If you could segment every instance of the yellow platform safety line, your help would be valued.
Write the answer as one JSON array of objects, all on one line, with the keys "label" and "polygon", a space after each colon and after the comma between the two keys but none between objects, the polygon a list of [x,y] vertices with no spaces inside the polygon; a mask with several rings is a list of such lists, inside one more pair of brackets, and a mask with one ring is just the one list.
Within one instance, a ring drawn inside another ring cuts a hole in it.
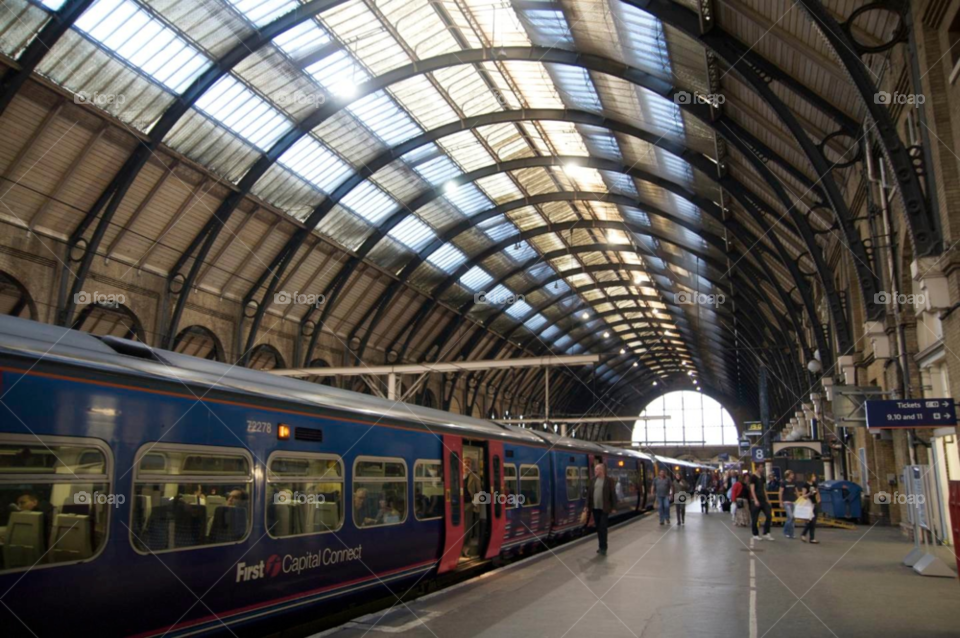
[{"label": "yellow platform safety line", "polygon": [[[818,517],[817,522],[817,527],[825,527],[849,530],[856,530],[857,526],[853,523],[828,516],[821,512]],[[785,510],[780,507],[778,492],[767,492],[768,500],[770,502],[773,515],[772,520],[773,524],[782,526],[786,521]],[[796,519],[798,526],[802,527],[801,521],[805,522],[808,519]]]}]

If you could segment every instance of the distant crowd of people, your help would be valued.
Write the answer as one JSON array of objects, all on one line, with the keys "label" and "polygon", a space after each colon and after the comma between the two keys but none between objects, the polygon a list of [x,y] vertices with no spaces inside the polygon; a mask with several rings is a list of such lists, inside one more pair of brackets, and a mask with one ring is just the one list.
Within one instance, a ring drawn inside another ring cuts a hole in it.
[{"label": "distant crowd of people", "polygon": [[[789,539],[796,538],[796,520],[804,520],[800,537],[802,541],[816,544],[816,524],[820,509],[820,495],[817,475],[812,474],[808,477],[798,476],[791,470],[787,470],[782,481],[774,475],[766,480],[764,468],[761,464],[752,473],[733,469],[722,472],[703,472],[698,476],[691,496],[691,485],[679,471],[672,478],[663,468],[654,480],[653,492],[660,525],[671,525],[670,504],[675,506],[677,526],[685,525],[685,513],[691,497],[699,500],[702,513],[709,514],[711,510],[729,512],[736,526],[749,527],[755,540],[775,540],[770,532],[773,516],[769,493],[778,493],[779,503],[785,512],[784,536]],[[763,519],[761,530],[761,514]]]},{"label": "distant crowd of people", "polygon": [[[817,517],[820,510],[820,495],[817,475],[813,474],[806,478],[797,475],[791,470],[787,470],[781,482],[775,475],[766,481],[764,468],[761,464],[751,473],[739,473],[735,470],[728,471],[724,478],[724,489],[735,525],[744,527],[749,526],[754,540],[775,540],[770,532],[773,516],[768,493],[775,492],[785,513],[784,536],[789,539],[795,538],[796,520],[801,519],[805,521],[800,538],[804,542],[819,543],[815,538]],[[764,517],[762,532],[760,526],[760,514]]]}]

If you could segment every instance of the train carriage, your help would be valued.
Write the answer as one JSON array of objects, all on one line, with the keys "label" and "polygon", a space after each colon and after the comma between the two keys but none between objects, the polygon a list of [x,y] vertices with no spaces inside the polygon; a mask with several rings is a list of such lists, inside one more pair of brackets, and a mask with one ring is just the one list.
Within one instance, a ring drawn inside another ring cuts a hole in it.
[{"label": "train carriage", "polygon": [[[640,454],[381,399],[160,350],[121,339],[101,337],[4,316],[0,320],[0,387],[7,416],[0,422],[0,589],[7,592],[0,615],[6,636],[27,632],[19,617],[43,635],[94,627],[103,636],[255,634],[263,622],[284,615],[289,625],[311,619],[345,603],[380,598],[451,571],[584,531],[578,521],[594,459],[615,468],[624,497],[619,514],[637,511],[649,460]],[[64,591],[63,605],[54,615],[43,601],[50,591]],[[470,459],[481,485],[463,477],[464,459]],[[32,512],[18,506],[28,493],[43,505]]]}]

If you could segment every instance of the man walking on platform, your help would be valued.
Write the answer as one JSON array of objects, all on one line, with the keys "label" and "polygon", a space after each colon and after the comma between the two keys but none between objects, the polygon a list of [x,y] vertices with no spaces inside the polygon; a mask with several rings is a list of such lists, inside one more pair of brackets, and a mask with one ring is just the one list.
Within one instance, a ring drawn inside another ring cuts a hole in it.
[{"label": "man walking on platform", "polygon": [[665,469],[661,469],[658,477],[654,480],[655,496],[659,513],[660,525],[669,524],[670,520],[670,502],[673,492],[673,482],[669,477]]},{"label": "man walking on platform", "polygon": [[794,508],[798,495],[798,491],[795,482],[795,476],[792,470],[785,471],[785,480],[780,486],[779,490],[780,502],[785,511],[786,519],[784,526],[784,534],[786,538],[794,538],[795,525]]},{"label": "man walking on platform", "polygon": [[606,469],[604,463],[599,463],[595,466],[594,475],[588,490],[587,501],[587,511],[592,513],[596,525],[599,545],[597,552],[603,556],[607,555],[607,531],[609,514],[615,511],[617,502],[616,487],[612,478],[606,477]]},{"label": "man walking on platform", "polygon": [[758,526],[760,513],[764,514],[765,518],[763,530],[763,540],[773,541],[770,531],[772,520],[772,510],[766,495],[763,467],[758,465],[749,480],[749,495],[753,538],[757,541],[761,539]]}]

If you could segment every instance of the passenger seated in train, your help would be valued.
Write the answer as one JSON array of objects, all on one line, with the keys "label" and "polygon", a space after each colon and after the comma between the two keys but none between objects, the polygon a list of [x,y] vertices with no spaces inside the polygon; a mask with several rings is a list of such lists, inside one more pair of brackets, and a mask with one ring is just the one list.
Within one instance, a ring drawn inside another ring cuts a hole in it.
[{"label": "passenger seated in train", "polygon": [[401,518],[401,512],[394,506],[395,501],[394,497],[387,494],[382,494],[379,500],[379,509],[374,521],[373,525],[379,525],[399,523]]},{"label": "passenger seated in train", "polygon": [[353,505],[354,511],[354,519],[359,527],[363,527],[375,525],[381,523],[377,523],[378,510],[375,508],[375,504],[372,500],[368,498],[368,490],[365,488],[357,488],[354,493]]},{"label": "passenger seated in train", "polygon": [[[75,502],[75,493],[66,484],[44,484],[36,487],[0,490],[0,503],[6,502],[6,507],[0,509],[0,569],[32,567],[38,563],[57,563],[85,559],[94,555],[104,538],[103,520],[95,507],[88,504]],[[95,484],[89,487],[95,490],[102,489],[100,485]]]},{"label": "passenger seated in train", "polygon": [[[142,550],[156,551],[210,544],[240,541],[246,532],[250,517],[248,492],[240,487],[169,483],[138,485],[134,499],[134,542]],[[226,497],[216,493],[226,493]]]},{"label": "passenger seated in train", "polygon": [[431,496],[424,494],[419,494],[415,502],[416,512],[416,517],[421,520],[426,520],[443,517],[444,512],[444,504],[442,496]]},{"label": "passenger seated in train", "polygon": [[29,512],[40,512],[43,516],[43,540],[45,548],[50,538],[55,510],[53,506],[45,500],[41,500],[35,492],[31,491],[25,491],[17,498],[16,507],[18,511]]},{"label": "passenger seated in train", "polygon": [[235,489],[228,493],[226,501],[226,505],[230,507],[246,507],[248,504],[248,496],[245,490],[239,489]]}]

